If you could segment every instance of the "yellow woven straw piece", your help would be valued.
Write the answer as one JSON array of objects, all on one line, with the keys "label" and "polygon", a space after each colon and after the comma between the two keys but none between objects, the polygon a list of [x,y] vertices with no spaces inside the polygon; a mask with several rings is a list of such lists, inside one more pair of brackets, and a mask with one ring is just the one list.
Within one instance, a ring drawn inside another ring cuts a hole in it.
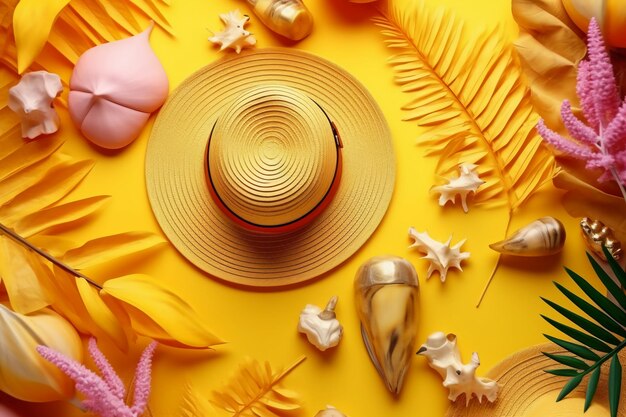
[{"label": "yellow woven straw piece", "polygon": [[[474,397],[468,407],[465,406],[465,398],[460,398],[447,410],[446,417],[605,417],[609,417],[607,382],[608,384],[608,364],[604,365],[592,406],[583,414],[587,376],[577,388],[564,399],[557,403],[556,399],[560,391],[570,378],[555,376],[543,371],[564,367],[546,356],[542,352],[568,356],[566,351],[554,344],[546,343],[522,350],[506,358],[487,373],[486,377],[496,380],[500,386],[498,397],[492,404],[485,400],[481,405]],[[621,400],[617,416],[626,416],[626,401]],[[619,356],[622,362],[626,359],[626,352],[622,351]],[[626,379],[626,367],[622,372],[622,377]]]},{"label": "yellow woven straw piece", "polygon": [[[339,265],[363,245],[380,223],[391,199],[395,176],[395,161],[389,129],[379,108],[370,95],[358,81],[334,64],[310,54],[295,50],[271,48],[224,58],[205,67],[186,80],[173,92],[158,116],[148,144],[146,159],[146,179],[149,198],[156,217],[164,232],[178,250],[194,264],[211,275],[230,282],[251,286],[283,286],[312,279]],[[214,155],[222,155],[221,159],[210,161],[211,173],[220,171],[219,180],[215,187],[233,210],[242,217],[259,222],[283,222],[299,217],[317,203],[329,180],[329,166],[335,165],[336,151],[327,115],[336,126],[343,145],[341,158],[343,167],[338,190],[328,207],[310,223],[298,230],[277,234],[266,234],[245,229],[228,218],[209,195],[205,158],[209,136],[211,140],[209,159]],[[277,166],[281,175],[269,179],[265,188],[260,186]],[[280,176],[290,179],[294,183],[280,185]],[[318,141],[298,140],[313,135]],[[270,100],[273,104],[259,105],[259,100]]]},{"label": "yellow woven straw piece", "polygon": [[211,136],[209,160],[212,181],[217,193],[227,207],[239,217],[253,224],[265,226],[276,226],[296,221],[311,211],[322,201],[332,185],[337,164],[337,149],[331,125],[323,110],[310,98],[296,90],[278,85],[257,86],[239,96],[221,113]]}]

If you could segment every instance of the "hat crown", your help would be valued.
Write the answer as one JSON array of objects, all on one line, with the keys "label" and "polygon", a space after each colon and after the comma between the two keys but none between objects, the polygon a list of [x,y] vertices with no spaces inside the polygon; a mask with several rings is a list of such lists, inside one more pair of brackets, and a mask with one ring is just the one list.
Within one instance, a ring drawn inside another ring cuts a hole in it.
[{"label": "hat crown", "polygon": [[326,199],[331,198],[330,191],[337,176],[340,158],[333,125],[324,110],[308,96],[295,89],[277,85],[261,85],[245,91],[237,96],[221,113],[212,131],[207,154],[208,173],[214,193],[223,209],[231,216],[250,226],[272,229],[296,223],[308,216],[323,204]]}]

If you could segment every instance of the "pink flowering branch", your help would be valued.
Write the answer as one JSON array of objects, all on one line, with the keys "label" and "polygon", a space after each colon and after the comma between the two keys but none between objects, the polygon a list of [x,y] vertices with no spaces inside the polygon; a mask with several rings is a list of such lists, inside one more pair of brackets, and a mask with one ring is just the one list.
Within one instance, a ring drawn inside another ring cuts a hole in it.
[{"label": "pink flowering branch", "polygon": [[91,338],[89,342],[89,351],[101,373],[102,377],[90,370],[80,363],[48,347],[40,345],[36,349],[42,357],[55,365],[70,378],[75,381],[76,389],[86,397],[82,404],[85,409],[96,413],[102,417],[138,417],[145,411],[150,391],[152,358],[157,345],[156,342],[152,342],[144,351],[137,366],[136,373],[135,387],[132,406],[126,405],[124,401],[125,389],[120,378],[115,372],[106,358],[96,345],[95,339]]},{"label": "pink flowering branch", "polygon": [[579,63],[576,89],[584,116],[588,124],[578,119],[572,112],[570,103],[566,100],[561,106],[561,116],[570,138],[565,138],[547,127],[541,119],[536,128],[545,141],[558,150],[578,159],[585,160],[587,169],[600,169],[604,171],[597,181],[615,180],[626,201],[626,100],[622,102],[617,88],[612,65],[596,20],[592,17],[588,32],[588,59]]}]

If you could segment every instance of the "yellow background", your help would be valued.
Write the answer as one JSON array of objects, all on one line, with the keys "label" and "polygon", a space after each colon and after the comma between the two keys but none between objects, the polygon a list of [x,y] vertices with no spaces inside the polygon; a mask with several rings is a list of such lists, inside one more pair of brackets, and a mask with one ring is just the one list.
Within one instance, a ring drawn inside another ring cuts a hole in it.
[{"label": "yellow background", "polygon": [[[316,24],[313,34],[297,44],[287,44],[267,30],[253,14],[250,29],[258,39],[258,47],[287,46],[312,52],[347,69],[371,91],[390,124],[397,158],[397,180],[391,205],[379,228],[363,248],[341,266],[320,279],[294,289],[278,291],[254,291],[231,287],[202,274],[169,245],[123,268],[113,266],[100,273],[106,278],[130,272],[146,272],[184,297],[214,332],[229,342],[210,353],[159,348],[155,360],[150,408],[154,416],[176,416],[186,382],[208,397],[213,389],[221,388],[246,356],[271,362],[274,367],[287,366],[304,353],[308,358],[285,381],[285,385],[301,394],[305,406],[300,416],[311,416],[330,403],[352,417],[411,416],[442,416],[449,404],[439,376],[427,366],[425,358],[414,356],[400,398],[394,398],[386,389],[370,361],[362,342],[353,301],[353,277],[359,265],[372,256],[391,253],[407,258],[416,266],[420,280],[420,325],[417,346],[433,331],[455,332],[465,362],[473,351],[479,352],[481,363],[478,373],[483,376],[493,365],[517,350],[545,341],[541,333],[556,333],[539,316],[540,312],[554,315],[538,296],[563,301],[551,281],[569,282],[560,266],[566,265],[588,277],[594,276],[586,261],[576,219],[570,218],[559,204],[559,191],[547,186],[513,217],[511,231],[543,215],[552,215],[562,220],[569,235],[562,255],[514,263],[503,262],[480,309],[474,306],[498,256],[487,245],[504,237],[507,211],[473,208],[465,215],[459,205],[440,208],[429,190],[436,180],[434,173],[436,159],[423,157],[423,149],[414,144],[420,130],[415,124],[402,122],[400,108],[408,99],[393,82],[391,69],[385,61],[389,54],[377,29],[369,19],[376,13],[375,6],[350,4],[345,0],[307,0]],[[151,123],[136,142],[120,152],[103,154],[81,138],[63,111],[62,133],[68,140],[63,150],[75,157],[96,159],[96,166],[72,197],[109,194],[114,197],[103,211],[72,236],[79,240],[128,230],[147,230],[161,233],[150,208],[145,191],[144,159]],[[246,3],[233,0],[174,0],[166,12],[176,35],[175,39],[155,30],[151,42],[168,73],[172,90],[193,72],[223,55],[207,41],[210,31],[222,28],[217,14],[238,8],[245,13],[251,13]],[[407,228],[411,225],[442,241],[453,235],[453,243],[467,237],[463,250],[471,252],[471,258],[463,266],[463,272],[451,271],[443,284],[437,275],[426,281],[427,264],[417,252],[408,250]],[[334,293],[339,296],[337,314],[344,326],[344,338],[338,347],[321,354],[296,329],[299,311],[308,303],[323,305]],[[518,32],[507,0],[425,0],[430,8],[440,5],[454,9],[469,31],[483,30],[499,24],[512,41]],[[39,417],[83,415],[69,404],[62,403],[24,407],[25,414]],[[115,366],[129,379],[137,359],[138,349],[126,357],[105,346]]]}]

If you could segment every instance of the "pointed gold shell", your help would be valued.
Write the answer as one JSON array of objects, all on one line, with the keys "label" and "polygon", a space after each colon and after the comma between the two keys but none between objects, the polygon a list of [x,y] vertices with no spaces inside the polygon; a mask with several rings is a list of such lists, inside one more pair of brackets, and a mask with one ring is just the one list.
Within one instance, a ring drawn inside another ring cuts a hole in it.
[{"label": "pointed gold shell", "polygon": [[361,333],[370,358],[390,391],[396,395],[401,391],[405,374],[409,367],[414,349],[417,330],[417,320],[416,313],[419,290],[418,278],[413,265],[403,258],[386,256],[373,258],[365,262],[359,269],[355,278],[355,295],[357,311],[361,324]]},{"label": "pointed gold shell", "polygon": [[566,234],[563,226],[560,221],[552,217],[543,217],[531,223],[515,232],[505,240],[489,245],[492,250],[505,254],[530,257],[551,255],[559,252],[563,249]]}]

